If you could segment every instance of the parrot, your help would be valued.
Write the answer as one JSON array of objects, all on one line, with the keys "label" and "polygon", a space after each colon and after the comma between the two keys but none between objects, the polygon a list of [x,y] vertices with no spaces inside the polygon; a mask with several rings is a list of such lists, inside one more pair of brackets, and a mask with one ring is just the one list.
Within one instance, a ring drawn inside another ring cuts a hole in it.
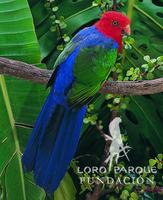
[{"label": "parrot", "polygon": [[122,42],[122,38],[124,34],[130,35],[130,19],[123,13],[116,11],[107,11],[102,14],[101,18],[92,25],[81,30],[73,37],[58,57],[54,65],[55,69],[47,85],[49,87],[51,87],[49,94],[36,121],[22,158],[22,166],[24,172],[28,172],[33,171],[35,181],[37,185],[44,189],[46,193],[53,194],[56,190],[67,171],[70,163],[76,151],[82,127],[88,104],[92,102],[111,72],[113,66],[115,65],[118,54],[121,53],[123,44]]}]

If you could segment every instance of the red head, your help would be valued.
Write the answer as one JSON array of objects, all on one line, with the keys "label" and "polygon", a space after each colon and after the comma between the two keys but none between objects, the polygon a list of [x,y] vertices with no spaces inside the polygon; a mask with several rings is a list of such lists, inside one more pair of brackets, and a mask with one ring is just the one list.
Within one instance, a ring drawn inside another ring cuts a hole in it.
[{"label": "red head", "polygon": [[95,24],[96,28],[106,36],[111,38],[118,42],[119,48],[119,52],[121,52],[122,48],[122,35],[126,33],[126,34],[130,35],[130,21],[128,17],[123,14],[119,12],[113,11],[109,11],[105,13],[104,13],[100,20]]}]

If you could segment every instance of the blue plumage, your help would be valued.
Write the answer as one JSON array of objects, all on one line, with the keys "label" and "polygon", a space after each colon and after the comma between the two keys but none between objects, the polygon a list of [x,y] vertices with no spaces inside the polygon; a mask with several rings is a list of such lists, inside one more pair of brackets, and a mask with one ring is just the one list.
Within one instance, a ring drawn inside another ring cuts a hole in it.
[{"label": "blue plumage", "polygon": [[55,80],[50,93],[35,124],[32,134],[26,149],[23,155],[22,160],[24,171],[34,171],[34,176],[37,184],[45,189],[48,193],[52,193],[58,186],[60,182],[67,170],[69,164],[75,152],[78,142],[83,121],[84,116],[86,111],[86,105],[77,108],[73,108],[67,104],[67,94],[75,80],[74,79],[73,69],[76,58],[79,53],[81,48],[88,47],[100,46],[106,49],[110,44],[112,49],[114,49],[118,47],[117,43],[101,34],[94,26],[92,26],[81,31],[73,38],[69,45],[61,55],[55,63],[60,66],[57,72]]}]

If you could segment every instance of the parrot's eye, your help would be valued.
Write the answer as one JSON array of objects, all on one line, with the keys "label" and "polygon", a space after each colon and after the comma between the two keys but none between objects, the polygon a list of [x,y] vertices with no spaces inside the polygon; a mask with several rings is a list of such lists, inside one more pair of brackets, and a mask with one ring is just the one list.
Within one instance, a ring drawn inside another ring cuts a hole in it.
[{"label": "parrot's eye", "polygon": [[118,27],[119,26],[119,22],[115,20],[113,20],[112,23],[112,25]]}]

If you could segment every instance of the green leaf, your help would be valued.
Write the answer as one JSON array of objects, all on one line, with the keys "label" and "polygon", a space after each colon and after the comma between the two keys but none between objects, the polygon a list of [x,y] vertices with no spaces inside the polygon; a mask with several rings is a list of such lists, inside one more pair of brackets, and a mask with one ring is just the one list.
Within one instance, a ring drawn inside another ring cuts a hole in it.
[{"label": "green leaf", "polygon": [[133,197],[133,200],[138,200],[138,195],[134,192],[133,191],[130,195],[132,199]]},{"label": "green leaf", "polygon": [[[57,13],[58,19],[60,19],[60,16],[64,16],[64,20],[63,21],[64,25],[64,29],[62,30],[62,34],[72,35],[82,26],[83,26],[88,23],[97,18],[99,18],[100,11],[101,10],[97,7],[92,6],[92,0],[84,0],[82,1],[62,1],[62,3],[58,2],[60,1],[55,1],[55,6],[59,7],[58,8]],[[45,8],[44,6],[44,2],[43,1],[39,1],[36,3],[33,2],[33,0],[29,0],[30,5],[36,27],[36,32],[38,37],[41,50],[42,58],[44,58],[51,54],[50,65],[53,66],[56,59],[56,58],[60,52],[55,51],[57,46],[58,46],[59,37],[60,34],[56,32],[51,32],[50,29],[51,25],[50,16],[50,11]],[[66,23],[66,28],[65,26]]]},{"label": "green leaf", "polygon": [[54,12],[58,11],[58,7],[56,6],[52,8],[53,13]]},{"label": "green leaf", "polygon": [[160,171],[161,170],[163,166],[162,167],[162,163],[159,162],[157,165],[157,167]]},{"label": "green leaf", "polygon": [[[4,152],[0,154],[0,177],[2,181],[3,185],[2,187],[7,199],[10,200],[27,200],[29,196],[27,193],[25,180],[21,164],[21,139],[19,142],[18,139],[20,130],[18,124],[24,124],[21,133],[22,135],[27,128],[26,124],[33,124],[42,102],[41,93],[39,97],[37,92],[41,92],[41,87],[33,84],[26,81],[15,79],[16,78],[5,77],[1,75],[0,78],[0,128],[1,132],[0,137],[0,152]],[[31,13],[28,4],[26,0],[22,0],[4,1],[0,0],[0,56],[2,56],[10,58],[24,61],[30,63],[36,64],[41,62],[41,57],[39,47],[36,36],[35,32]],[[28,135],[31,131],[31,129],[28,129]]]},{"label": "green leaf", "polygon": [[[24,184],[26,193],[26,197],[21,196],[20,189],[22,186],[21,187],[21,182],[19,181],[22,177],[20,175],[19,168],[17,164],[18,160],[16,159],[18,159],[16,155],[14,155],[7,168],[6,167],[5,176],[5,181],[4,185],[5,187],[5,191],[6,199],[21,199],[25,198],[28,200],[41,200],[45,199],[45,193],[42,189],[41,191],[40,188],[33,183],[33,180],[31,176],[30,175],[26,175],[24,178]],[[16,176],[18,177],[14,178],[16,174]],[[19,194],[19,196],[16,195]]]},{"label": "green leaf", "polygon": [[116,104],[119,104],[121,100],[121,98],[115,98],[113,102]]},{"label": "green leaf", "polygon": [[[32,63],[40,63],[40,53],[39,48],[34,30],[31,14],[26,0],[3,1],[1,0],[0,13],[0,56],[5,56],[9,58],[14,58],[18,60],[28,61],[32,60]],[[13,50],[15,47],[16,51],[14,53]],[[26,51],[27,46],[28,47],[28,51]],[[33,55],[33,52],[35,52],[35,55]]]},{"label": "green leaf", "polygon": [[[162,122],[158,113],[157,110],[156,106],[152,98],[144,97],[140,97],[136,96],[138,97],[132,97],[129,106],[126,111],[123,115],[123,122],[125,123],[127,132],[129,136],[129,142],[130,146],[135,150],[131,151],[138,159],[139,163],[144,162],[147,158],[147,156],[145,156],[146,151],[145,153],[144,144],[144,137],[150,145],[155,149],[156,153],[158,153],[162,151],[163,142],[162,137]],[[142,152],[144,152],[143,156]],[[139,148],[138,146],[139,143]]]},{"label": "green leaf", "polygon": [[149,165],[152,167],[158,162],[154,159],[150,159],[149,161]]},{"label": "green leaf", "polygon": [[[162,38],[161,34],[163,25],[163,21],[161,15],[158,14],[163,12],[162,11],[161,3],[156,5],[155,1],[150,1],[150,3],[149,4],[149,0],[144,0],[142,1],[134,1],[134,6],[132,12],[132,22],[134,23],[131,23],[132,36],[135,40],[135,44],[133,46],[132,50],[128,51],[127,55],[136,66],[140,66],[142,65],[144,61],[144,56],[147,62],[149,62],[149,58],[157,58],[157,57],[162,55],[162,46],[161,48],[162,42]],[[125,7],[127,10],[127,3]]]},{"label": "green leaf", "polygon": [[123,190],[121,195],[120,198],[121,200],[125,200],[128,199],[129,195],[129,192],[127,190]]},{"label": "green leaf", "polygon": [[158,154],[157,156],[160,161],[163,159],[163,154]]},{"label": "green leaf", "polygon": [[32,174],[25,174],[25,186],[27,195],[27,199],[32,200],[44,200],[46,195],[45,194],[44,190],[37,186],[36,185],[34,182]]},{"label": "green leaf", "polygon": [[144,56],[144,60],[147,62],[151,61],[150,60],[150,56],[149,55],[145,55],[147,56]]},{"label": "green leaf", "polygon": [[154,79],[154,74],[152,72],[148,72],[147,75],[147,79],[151,80]]},{"label": "green leaf", "polygon": [[163,71],[163,66],[160,66],[158,69],[161,71]]},{"label": "green leaf", "polygon": [[54,194],[54,200],[75,200],[76,198],[75,199],[76,193],[76,189],[70,176],[67,172],[64,178],[61,182],[58,188]]}]

